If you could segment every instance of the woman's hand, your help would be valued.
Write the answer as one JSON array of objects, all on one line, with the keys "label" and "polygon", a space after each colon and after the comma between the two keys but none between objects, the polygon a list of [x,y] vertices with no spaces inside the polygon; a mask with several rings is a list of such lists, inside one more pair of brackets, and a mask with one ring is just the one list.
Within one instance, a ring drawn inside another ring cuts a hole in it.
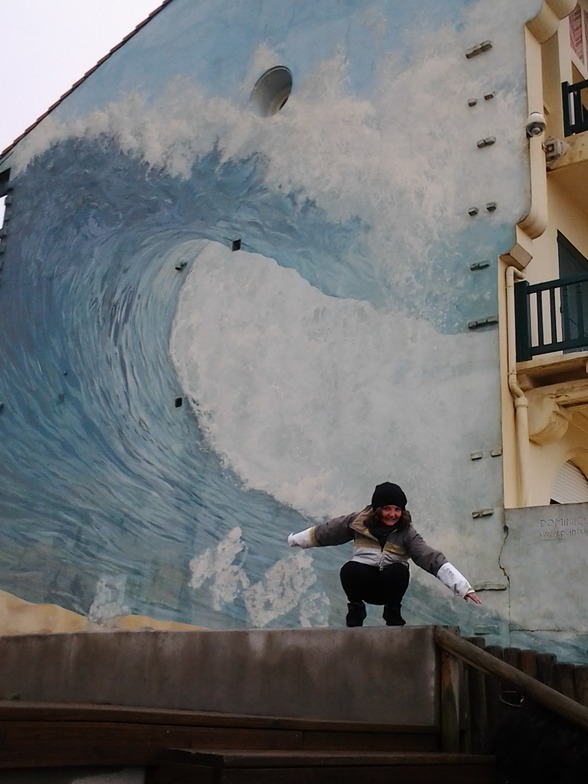
[{"label": "woman's hand", "polygon": [[471,601],[479,605],[481,604],[481,601],[475,592],[475,591],[472,590],[465,595],[464,598],[465,601]]},{"label": "woman's hand", "polygon": [[312,535],[314,528],[309,528],[305,530],[297,533],[291,533],[288,537],[288,545],[291,547],[300,547],[304,549],[315,546],[315,542],[313,542]]}]

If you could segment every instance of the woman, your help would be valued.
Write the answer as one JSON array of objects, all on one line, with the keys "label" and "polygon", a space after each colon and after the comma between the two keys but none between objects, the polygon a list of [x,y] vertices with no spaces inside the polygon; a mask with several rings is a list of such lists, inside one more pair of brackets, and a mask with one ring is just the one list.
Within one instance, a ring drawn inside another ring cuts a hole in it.
[{"label": "woman", "polygon": [[467,580],[446,558],[441,552],[429,547],[412,526],[410,513],[406,509],[407,497],[397,484],[385,482],[376,486],[370,505],[360,512],[337,518],[289,536],[287,544],[304,548],[342,544],[353,540],[354,546],[352,559],[343,565],[340,575],[342,585],[348,599],[348,611],[345,622],[348,627],[362,626],[367,614],[365,604],[384,605],[383,617],[388,626],[398,626],[406,624],[400,613],[402,599],[409,583],[409,557],[420,567],[434,575],[455,594],[480,605],[480,600]]}]

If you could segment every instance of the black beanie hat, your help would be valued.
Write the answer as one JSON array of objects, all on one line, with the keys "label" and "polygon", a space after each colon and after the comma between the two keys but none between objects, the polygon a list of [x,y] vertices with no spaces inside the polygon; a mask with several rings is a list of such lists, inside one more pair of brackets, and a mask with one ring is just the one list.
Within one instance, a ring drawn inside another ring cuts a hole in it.
[{"label": "black beanie hat", "polygon": [[374,510],[378,508],[390,505],[396,506],[405,511],[407,500],[406,496],[400,487],[395,483],[385,482],[376,486],[372,498],[371,505]]}]

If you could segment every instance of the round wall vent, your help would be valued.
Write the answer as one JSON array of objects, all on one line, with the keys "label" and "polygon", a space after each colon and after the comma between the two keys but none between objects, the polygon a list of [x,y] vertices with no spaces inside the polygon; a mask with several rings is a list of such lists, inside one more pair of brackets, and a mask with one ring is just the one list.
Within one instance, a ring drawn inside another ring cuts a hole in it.
[{"label": "round wall vent", "polygon": [[275,66],[267,71],[259,78],[254,87],[251,94],[251,102],[254,109],[260,116],[265,117],[273,115],[280,111],[288,99],[292,89],[292,76],[290,70],[284,66]]}]

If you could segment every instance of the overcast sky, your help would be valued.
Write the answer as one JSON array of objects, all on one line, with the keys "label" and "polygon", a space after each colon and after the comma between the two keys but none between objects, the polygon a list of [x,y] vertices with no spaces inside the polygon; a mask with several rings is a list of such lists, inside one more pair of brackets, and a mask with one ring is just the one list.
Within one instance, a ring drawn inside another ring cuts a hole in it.
[{"label": "overcast sky", "polygon": [[0,129],[0,152],[4,149],[41,115],[81,77],[155,9],[161,5],[162,0],[0,0],[0,72],[1,76]]}]

